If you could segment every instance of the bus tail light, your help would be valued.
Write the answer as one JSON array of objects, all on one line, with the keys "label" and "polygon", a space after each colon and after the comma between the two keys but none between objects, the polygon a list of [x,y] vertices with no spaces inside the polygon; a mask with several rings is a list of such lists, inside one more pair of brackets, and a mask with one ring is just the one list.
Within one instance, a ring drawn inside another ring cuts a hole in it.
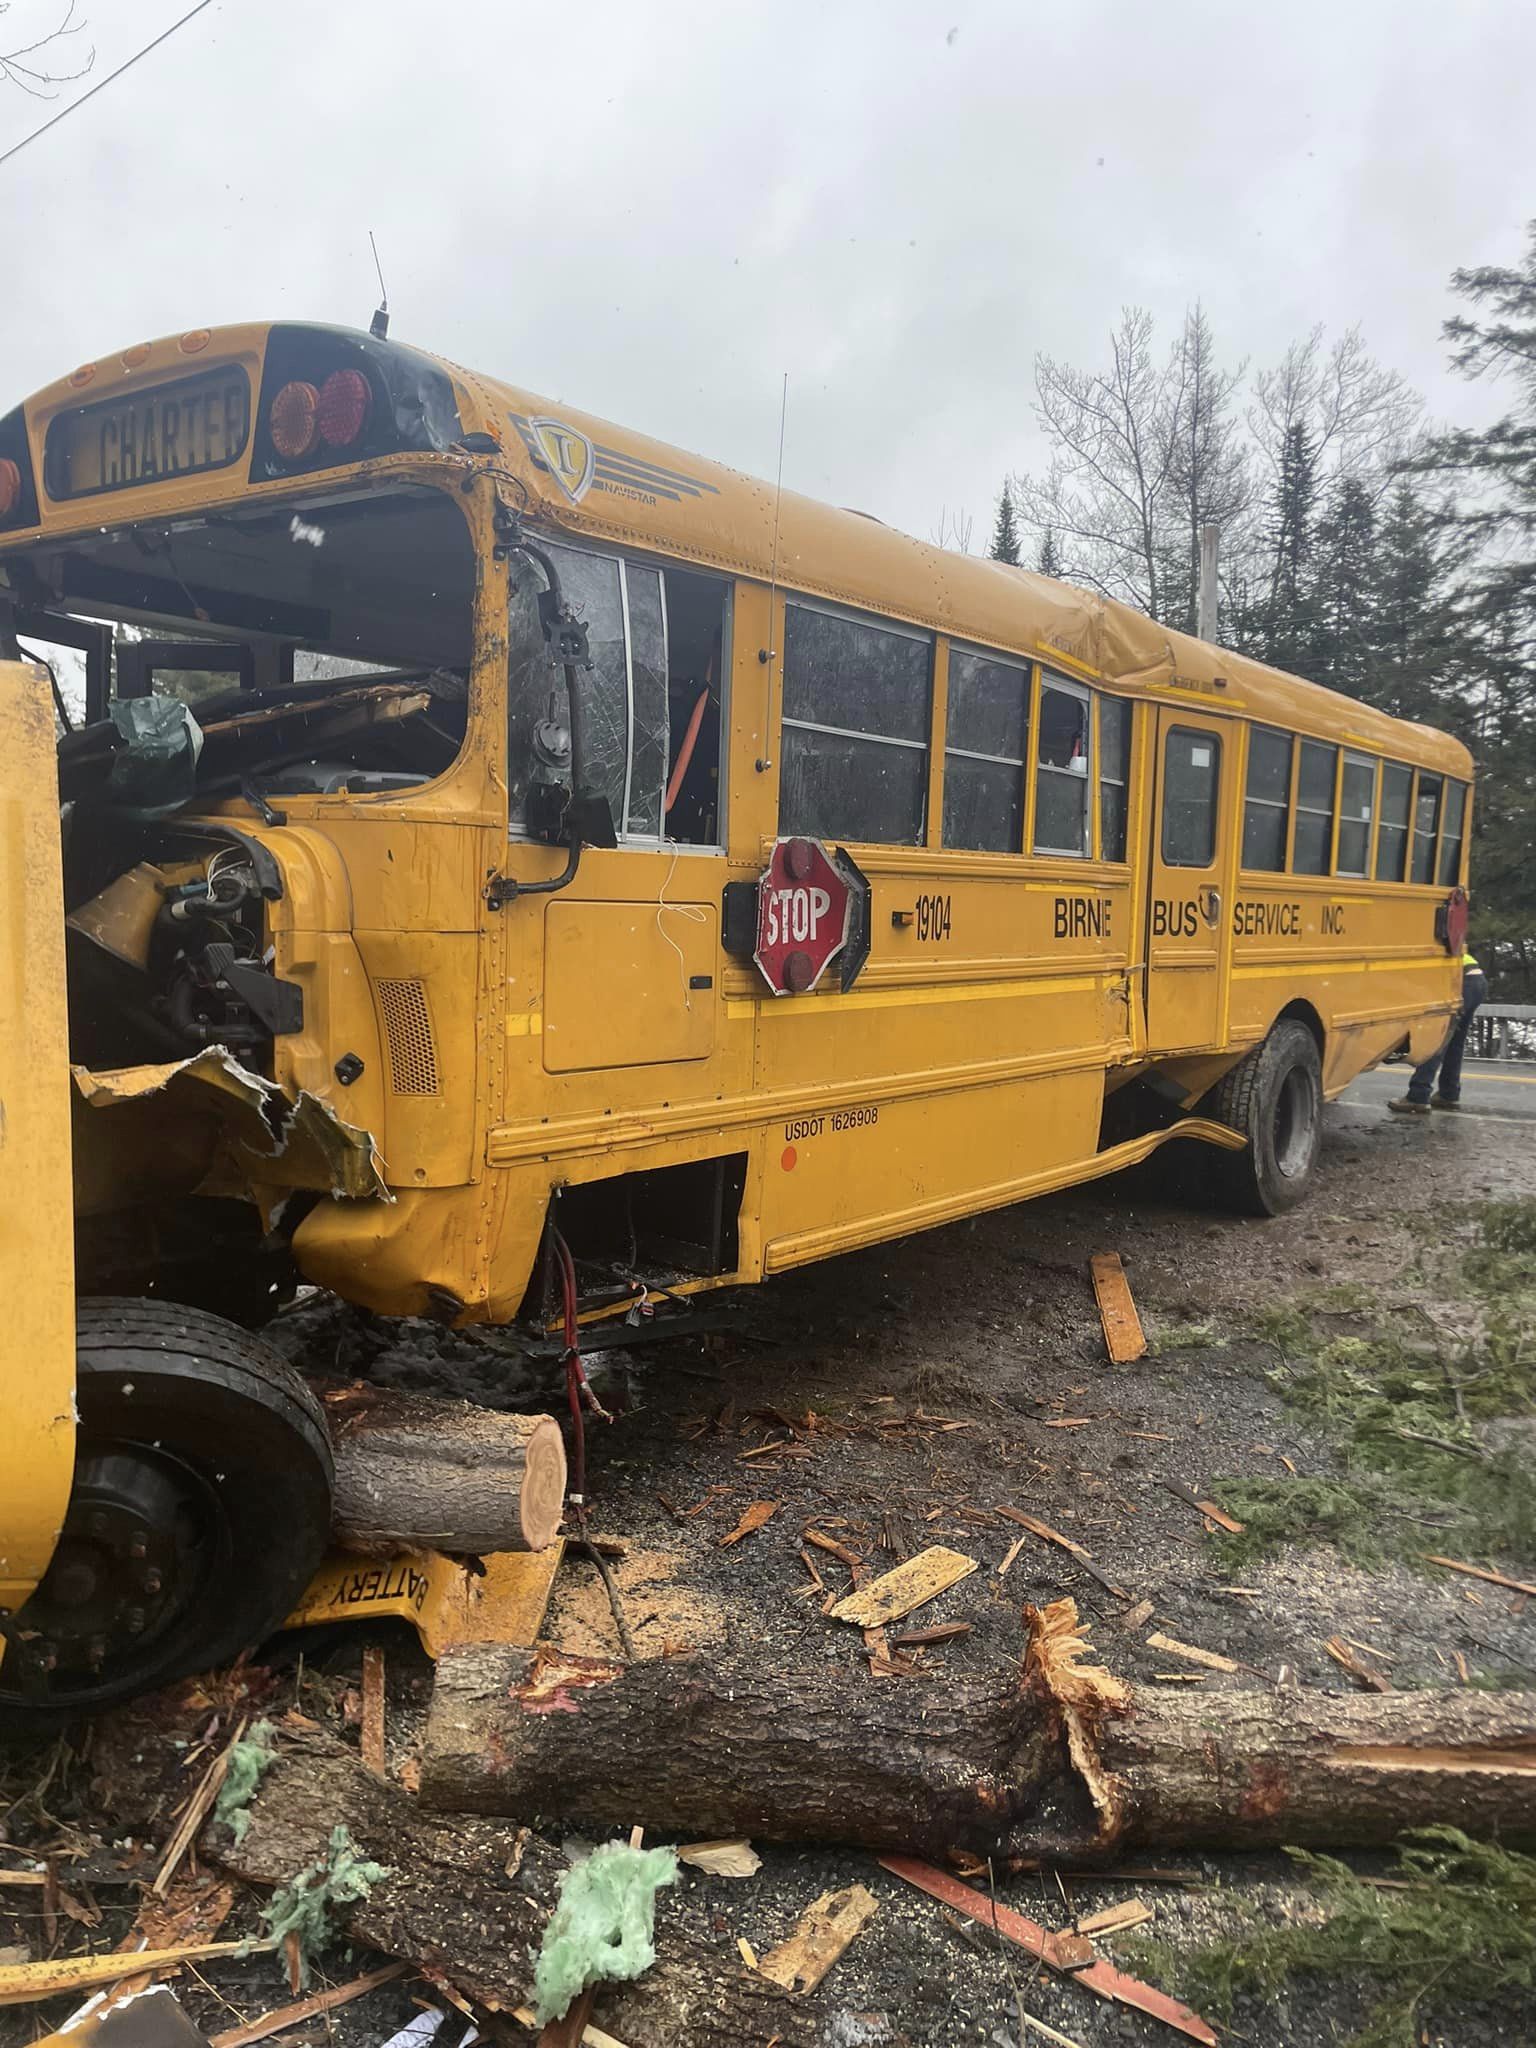
[{"label": "bus tail light", "polygon": [[372,392],[367,378],[356,369],[344,368],[332,372],[321,386],[318,397],[317,424],[319,437],[329,447],[339,449],[351,446],[361,438],[368,421],[372,403]]},{"label": "bus tail light", "polygon": [[6,520],[19,504],[22,493],[22,477],[19,465],[9,458],[0,458],[0,521]]},{"label": "bus tail light", "polygon": [[279,456],[288,461],[301,460],[314,449],[319,433],[320,393],[313,384],[295,379],[283,385],[272,402],[268,417],[268,427],[273,447]]}]

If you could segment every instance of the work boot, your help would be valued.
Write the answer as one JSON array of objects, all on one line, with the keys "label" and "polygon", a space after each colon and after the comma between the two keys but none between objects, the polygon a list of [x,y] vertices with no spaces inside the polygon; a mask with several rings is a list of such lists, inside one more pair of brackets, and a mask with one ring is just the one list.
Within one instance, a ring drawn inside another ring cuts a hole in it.
[{"label": "work boot", "polygon": [[1437,1110],[1457,1111],[1461,1109],[1462,1105],[1459,1097],[1455,1098],[1446,1097],[1436,1093],[1431,1099],[1431,1108]]},{"label": "work boot", "polygon": [[1388,1105],[1391,1111],[1404,1115],[1425,1116],[1430,1115],[1430,1104],[1405,1097],[1391,1100]]}]

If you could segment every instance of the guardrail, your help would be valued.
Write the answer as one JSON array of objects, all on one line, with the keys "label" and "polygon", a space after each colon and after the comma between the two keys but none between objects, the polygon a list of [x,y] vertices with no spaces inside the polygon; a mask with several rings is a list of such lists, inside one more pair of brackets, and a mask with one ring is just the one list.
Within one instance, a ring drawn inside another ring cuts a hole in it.
[{"label": "guardrail", "polygon": [[1472,1057],[1499,1059],[1536,1059],[1536,1005],[1484,1003],[1475,1014],[1468,1050]]}]

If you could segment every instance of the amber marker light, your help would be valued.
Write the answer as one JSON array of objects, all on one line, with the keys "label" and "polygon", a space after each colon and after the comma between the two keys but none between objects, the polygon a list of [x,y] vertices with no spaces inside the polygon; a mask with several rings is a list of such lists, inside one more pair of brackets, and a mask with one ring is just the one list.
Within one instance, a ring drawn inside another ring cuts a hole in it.
[{"label": "amber marker light", "polygon": [[295,461],[309,454],[317,443],[320,395],[314,385],[300,379],[283,385],[269,408],[268,425],[273,446],[278,456],[287,461]]},{"label": "amber marker light", "polygon": [[124,350],[121,356],[121,361],[124,367],[131,370],[142,366],[150,356],[150,344],[138,344]]},{"label": "amber marker light", "polygon": [[90,384],[94,380],[96,373],[96,367],[94,363],[82,365],[72,372],[67,380],[72,388],[82,388]]},{"label": "amber marker light", "polygon": [[199,353],[206,349],[211,339],[211,331],[206,329],[186,331],[179,339],[178,347],[182,353],[190,355]]}]

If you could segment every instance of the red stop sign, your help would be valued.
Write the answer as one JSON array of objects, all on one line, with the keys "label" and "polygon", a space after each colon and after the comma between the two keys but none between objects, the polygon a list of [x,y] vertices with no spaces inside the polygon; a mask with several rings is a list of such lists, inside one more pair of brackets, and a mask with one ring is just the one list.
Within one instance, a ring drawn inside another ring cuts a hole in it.
[{"label": "red stop sign", "polygon": [[801,993],[814,989],[829,964],[842,951],[850,935],[854,891],[822,844],[802,837],[779,840],[759,883],[755,962],[774,995]]}]

